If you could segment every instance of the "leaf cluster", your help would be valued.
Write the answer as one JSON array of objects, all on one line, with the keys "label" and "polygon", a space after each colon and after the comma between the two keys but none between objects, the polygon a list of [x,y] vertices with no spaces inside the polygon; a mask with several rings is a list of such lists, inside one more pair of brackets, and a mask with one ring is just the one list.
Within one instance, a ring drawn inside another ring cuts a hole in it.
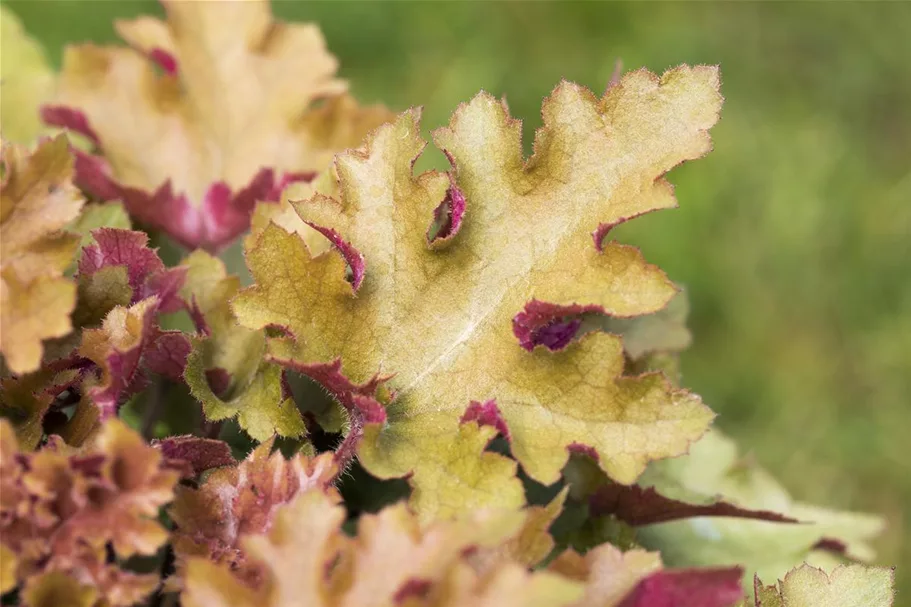
[{"label": "leaf cluster", "polygon": [[[601,95],[564,81],[545,99],[532,157],[522,155],[521,126],[503,102],[483,92],[456,109],[450,122],[431,136],[451,167],[414,174],[426,145],[417,107],[397,114],[381,106],[361,107],[350,95],[316,26],[274,21],[267,3],[165,2],[166,20],[143,18],[114,25],[127,46],[68,48],[61,73],[20,74],[12,83],[31,90],[12,117],[4,108],[3,135],[33,142],[2,144],[2,367],[0,371],[0,589],[6,602],[28,605],[122,606],[179,600],[185,606],[550,605],[614,607],[891,604],[892,571],[855,564],[873,559],[869,542],[881,529],[880,518],[801,504],[711,426],[714,415],[698,396],[680,386],[675,356],[688,344],[685,293],[636,249],[612,240],[611,228],[644,214],[677,206],[667,171],[707,153],[722,103],[718,68],[682,65],[659,76],[642,69],[616,77]],[[241,237],[252,284],[229,272],[218,253]],[[34,44],[3,8],[4,31],[32,57]],[[183,246],[183,259],[165,261],[151,242]],[[37,119],[66,133],[38,137]]]}]

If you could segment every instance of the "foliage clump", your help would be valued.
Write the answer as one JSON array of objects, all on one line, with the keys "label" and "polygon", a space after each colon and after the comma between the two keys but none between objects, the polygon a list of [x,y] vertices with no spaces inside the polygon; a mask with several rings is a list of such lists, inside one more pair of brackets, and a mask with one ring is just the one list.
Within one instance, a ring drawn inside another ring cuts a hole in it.
[{"label": "foliage clump", "polygon": [[[2,377],[0,381],[0,593],[27,606],[159,604],[170,594],[188,606],[553,605],[610,607],[891,604],[892,571],[845,563],[873,558],[867,541],[881,529],[879,518],[796,504],[762,469],[741,460],[731,442],[710,429],[714,415],[698,396],[678,385],[675,354],[688,343],[682,290],[638,250],[611,240],[611,228],[645,213],[677,206],[666,172],[708,152],[722,103],[718,68],[682,65],[659,75],[638,69],[614,80],[602,95],[563,81],[544,102],[532,157],[522,155],[521,126],[502,102],[483,92],[456,109],[449,124],[432,134],[451,167],[415,175],[413,167],[425,148],[418,109],[361,108],[348,94],[316,26],[276,22],[265,3],[165,3],[166,20],[147,18],[116,24],[128,47],[70,47],[53,88],[42,78],[31,103],[23,103],[17,139],[36,116],[68,132],[28,144],[4,142],[2,188]],[[241,237],[253,283],[245,287],[214,254]],[[182,244],[187,255],[177,263],[165,263],[150,241]],[[17,43],[33,45],[4,11]]]}]

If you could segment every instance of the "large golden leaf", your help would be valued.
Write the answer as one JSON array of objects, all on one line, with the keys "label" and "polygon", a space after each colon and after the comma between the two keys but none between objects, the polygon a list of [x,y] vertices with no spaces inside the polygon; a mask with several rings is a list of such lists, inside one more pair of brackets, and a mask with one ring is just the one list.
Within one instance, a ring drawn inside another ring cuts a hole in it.
[{"label": "large golden leaf", "polygon": [[381,477],[412,475],[415,505],[425,517],[449,515],[482,505],[516,506],[523,498],[512,464],[499,455],[481,452],[497,428],[509,436],[512,452],[530,476],[543,483],[556,482],[571,448],[592,448],[605,472],[621,483],[632,483],[650,460],[681,454],[706,429],[713,416],[697,396],[675,388],[658,373],[622,378],[624,358],[619,336],[594,332],[573,343],[573,316],[585,311],[632,317],[661,310],[677,291],[660,269],[646,263],[637,249],[611,242],[596,247],[610,226],[647,212],[676,205],[671,185],[661,177],[674,166],[710,150],[708,130],[717,120],[721,102],[716,68],[682,66],[657,77],[645,70],[629,73],[600,99],[584,88],[563,82],[543,104],[544,127],[536,134],[535,153],[527,162],[522,156],[520,124],[509,116],[506,105],[483,93],[457,110],[449,125],[433,135],[454,165],[451,175],[431,171],[415,177],[411,167],[425,145],[419,134],[419,112],[412,110],[375,132],[361,149],[338,156],[334,169],[339,180],[308,200],[294,205],[300,217],[329,237],[343,254],[313,255],[298,232],[270,223],[247,242],[247,262],[257,283],[233,299],[238,320],[247,327],[282,326],[298,341],[272,339],[271,357],[303,372],[340,357],[347,377],[363,386],[377,373],[388,377],[384,417],[369,411],[358,456],[369,472]]}]

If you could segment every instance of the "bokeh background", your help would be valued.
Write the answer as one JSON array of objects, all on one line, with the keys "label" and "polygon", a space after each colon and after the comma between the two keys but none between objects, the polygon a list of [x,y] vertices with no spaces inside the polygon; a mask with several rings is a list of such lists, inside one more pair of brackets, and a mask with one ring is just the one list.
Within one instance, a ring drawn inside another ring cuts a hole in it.
[{"label": "bokeh background", "polygon": [[[422,103],[427,130],[445,123],[454,107],[481,89],[507,97],[514,115],[525,119],[527,144],[540,121],[540,101],[562,77],[602,91],[619,58],[627,70],[644,66],[659,72],[682,62],[720,64],[726,101],[721,122],[714,130],[715,151],[707,157],[672,172],[681,208],[647,216],[618,229],[618,238],[641,245],[647,257],[689,288],[694,344],[682,359],[684,381],[720,414],[717,424],[772,470],[798,498],[841,508],[882,512],[891,525],[878,544],[881,563],[898,565],[900,596],[911,597],[911,546],[911,236],[911,3],[559,3],[327,2],[275,2],[278,16],[318,22],[360,100],[383,102],[398,110]],[[19,1],[6,2],[58,66],[65,43],[115,41],[111,19],[162,12],[152,1]],[[425,163],[441,164],[443,158],[431,156]]]}]

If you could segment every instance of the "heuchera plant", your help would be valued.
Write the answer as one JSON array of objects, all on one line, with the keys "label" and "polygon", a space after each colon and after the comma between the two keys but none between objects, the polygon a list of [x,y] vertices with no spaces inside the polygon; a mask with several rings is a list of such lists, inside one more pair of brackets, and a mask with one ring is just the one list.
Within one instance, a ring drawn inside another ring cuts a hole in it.
[{"label": "heuchera plant", "polygon": [[[59,77],[46,68],[38,48],[3,9],[3,54],[24,58],[3,80],[2,220],[2,417],[0,421],[0,590],[5,604],[79,607],[180,604],[191,606],[577,606],[582,607],[891,606],[893,570],[859,564],[875,557],[868,543],[883,527],[879,517],[802,505],[715,429],[711,409],[677,382],[676,355],[688,342],[685,294],[635,248],[611,240],[611,228],[642,214],[677,206],[666,172],[707,152],[722,103],[716,66],[679,66],[658,76],[641,69],[614,79],[602,96],[564,81],[545,100],[531,158],[523,157],[520,125],[503,102],[483,92],[460,106],[431,139],[452,165],[447,171],[413,172],[425,146],[419,108],[396,114],[380,106],[362,107],[350,97],[316,26],[276,22],[265,2],[206,3],[165,2],[166,20],[146,18],[114,24],[127,46],[68,48]],[[245,286],[215,254],[242,236],[251,283]],[[187,255],[170,268],[150,245],[149,236],[182,244]]]}]

